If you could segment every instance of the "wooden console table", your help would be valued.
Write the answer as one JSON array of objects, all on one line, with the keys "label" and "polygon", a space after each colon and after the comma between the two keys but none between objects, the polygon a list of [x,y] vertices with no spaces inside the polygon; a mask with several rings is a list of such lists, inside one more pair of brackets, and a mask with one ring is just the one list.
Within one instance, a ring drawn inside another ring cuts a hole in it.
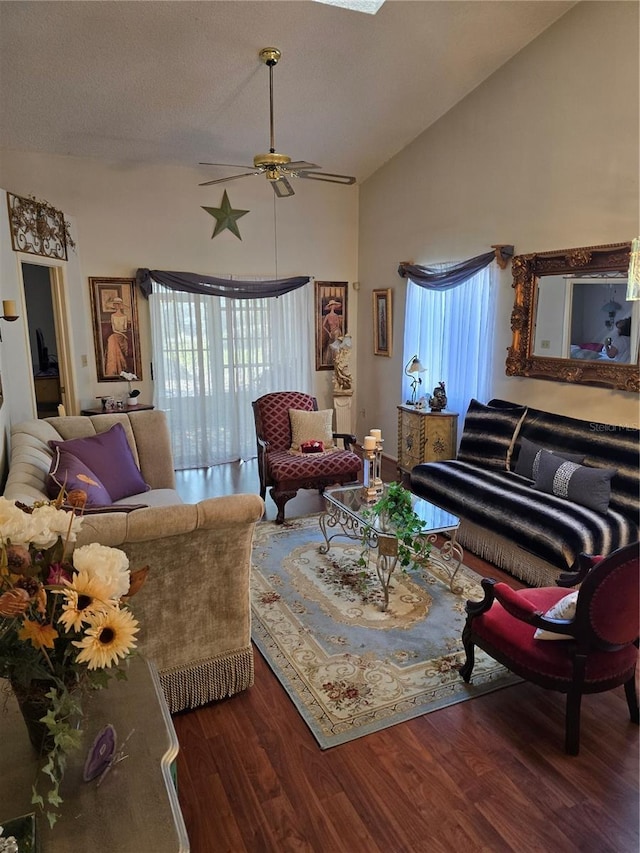
[{"label": "wooden console table", "polygon": [[[40,853],[69,853],[73,851],[111,851],[115,853],[140,853],[147,850],[156,853],[189,853],[189,842],[172,776],[172,766],[178,752],[177,739],[154,665],[136,656],[131,663],[127,681],[110,681],[109,687],[82,700],[85,712],[83,743],[79,751],[70,754],[66,772],[61,787],[61,817],[51,831],[45,818],[31,802],[31,789],[37,770],[37,757],[28,739],[25,725],[10,689],[0,699],[0,823],[36,811]],[[85,784],[82,777],[87,752],[96,735],[108,722],[115,726],[119,744],[134,730],[124,748],[127,758],[113,766],[98,788],[96,779]]]}]

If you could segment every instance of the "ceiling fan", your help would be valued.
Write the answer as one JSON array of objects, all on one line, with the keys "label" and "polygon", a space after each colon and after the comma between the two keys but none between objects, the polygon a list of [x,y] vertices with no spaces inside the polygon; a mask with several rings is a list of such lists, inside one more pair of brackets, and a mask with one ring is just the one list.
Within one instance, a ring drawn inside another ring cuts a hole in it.
[{"label": "ceiling fan", "polygon": [[253,167],[245,165],[214,163],[202,163],[198,165],[231,167],[249,170],[241,173],[199,184],[199,186],[208,186],[252,175],[264,175],[271,184],[276,195],[281,198],[292,197],[295,193],[288,179],[293,177],[323,181],[347,185],[355,184],[355,177],[318,171],[323,167],[304,161],[292,161],[290,157],[276,152],[274,140],[273,99],[273,69],[281,57],[281,51],[273,47],[266,47],[259,52],[259,59],[269,67],[270,132],[270,152],[254,156]]}]

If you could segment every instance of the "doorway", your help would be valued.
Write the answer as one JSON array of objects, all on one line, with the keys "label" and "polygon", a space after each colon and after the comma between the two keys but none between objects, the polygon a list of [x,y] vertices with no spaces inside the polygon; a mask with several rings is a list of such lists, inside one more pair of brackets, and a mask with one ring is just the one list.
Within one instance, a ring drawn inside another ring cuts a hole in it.
[{"label": "doorway", "polygon": [[57,416],[62,405],[63,411],[69,407],[67,365],[62,306],[62,274],[60,269],[37,263],[21,262],[21,268],[25,300],[26,318],[30,348],[35,404],[38,418]]}]

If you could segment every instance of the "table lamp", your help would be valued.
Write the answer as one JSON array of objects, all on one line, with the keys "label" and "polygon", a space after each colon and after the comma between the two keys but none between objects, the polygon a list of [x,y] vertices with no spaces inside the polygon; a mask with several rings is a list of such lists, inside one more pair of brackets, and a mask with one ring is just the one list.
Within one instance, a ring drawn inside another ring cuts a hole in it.
[{"label": "table lamp", "polygon": [[426,372],[426,368],[423,367],[416,353],[409,361],[405,367],[405,374],[411,379],[411,389],[412,391],[411,400],[406,403],[408,405],[415,406],[418,385],[422,385],[422,377],[418,374]]}]

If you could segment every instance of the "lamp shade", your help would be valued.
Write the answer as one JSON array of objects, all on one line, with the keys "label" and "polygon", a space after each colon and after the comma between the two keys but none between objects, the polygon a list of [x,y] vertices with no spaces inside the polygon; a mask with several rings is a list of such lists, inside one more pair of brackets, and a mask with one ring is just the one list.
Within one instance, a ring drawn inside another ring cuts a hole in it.
[{"label": "lamp shade", "polygon": [[411,374],[424,372],[427,370],[422,365],[417,355],[410,360],[405,369],[405,372],[409,375]]},{"label": "lamp shade", "polygon": [[621,310],[622,306],[617,301],[611,300],[604,305],[603,305],[601,310],[608,313],[614,313]]}]

